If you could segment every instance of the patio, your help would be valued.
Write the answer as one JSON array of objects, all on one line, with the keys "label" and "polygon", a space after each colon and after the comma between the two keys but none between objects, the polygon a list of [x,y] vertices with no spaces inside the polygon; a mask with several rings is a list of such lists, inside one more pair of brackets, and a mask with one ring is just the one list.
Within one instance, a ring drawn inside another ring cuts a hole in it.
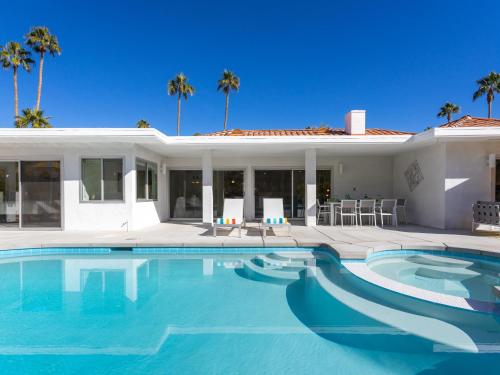
[{"label": "patio", "polygon": [[219,230],[217,238],[212,236],[212,229],[199,223],[183,222],[169,222],[152,226],[141,230],[125,232],[121,231],[31,231],[27,232],[17,231],[0,231],[0,249],[55,247],[132,247],[136,246],[157,247],[284,247],[329,245],[344,259],[363,259],[372,252],[384,250],[415,249],[447,249],[455,251],[463,251],[469,249],[491,255],[500,256],[500,242],[498,236],[478,234],[472,235],[468,230],[442,230],[412,225],[405,225],[397,227],[387,226],[383,229],[378,227],[341,227],[322,226],[310,227],[294,224],[290,236],[286,236],[286,230],[267,233],[267,237],[263,238],[256,223],[250,223],[242,230],[242,239],[238,238],[238,231]]}]

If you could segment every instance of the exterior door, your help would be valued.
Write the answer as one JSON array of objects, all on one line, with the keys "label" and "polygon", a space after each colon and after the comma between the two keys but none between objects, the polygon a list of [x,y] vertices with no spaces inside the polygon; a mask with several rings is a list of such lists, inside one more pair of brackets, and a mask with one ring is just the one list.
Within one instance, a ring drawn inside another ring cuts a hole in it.
[{"label": "exterior door", "polygon": [[61,174],[59,161],[21,161],[21,194],[22,198],[21,207],[21,224],[22,228],[61,228]]}]

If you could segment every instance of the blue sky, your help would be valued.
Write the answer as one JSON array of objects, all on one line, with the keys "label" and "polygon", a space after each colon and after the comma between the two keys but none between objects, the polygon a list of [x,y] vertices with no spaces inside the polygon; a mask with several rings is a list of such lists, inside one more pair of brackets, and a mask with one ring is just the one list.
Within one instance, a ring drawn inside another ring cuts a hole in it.
[{"label": "blue sky", "polygon": [[[195,96],[183,103],[181,133],[185,135],[222,129],[224,113],[224,96],[216,91],[216,82],[224,68],[231,69],[241,77],[241,91],[230,99],[229,128],[297,128],[324,123],[334,127],[342,127],[344,113],[351,109],[367,109],[367,126],[416,131],[442,122],[435,117],[440,105],[449,100],[461,105],[462,113],[486,117],[486,101],[471,102],[476,80],[493,70],[500,71],[500,34],[494,15],[498,10],[498,1],[346,1],[186,1],[40,1],[1,2],[2,18],[0,26],[0,44],[21,38],[34,25],[46,25],[59,39],[63,52],[59,57],[46,59],[42,97],[42,107],[57,127],[133,127],[141,117],[168,134],[174,135],[176,124],[176,100],[166,95],[166,82],[178,72],[185,72],[197,90]],[[0,71],[0,126],[11,127],[13,116],[12,72]],[[20,108],[35,106],[37,70],[30,74],[20,73]],[[493,107],[493,114],[500,118],[500,97]]]}]

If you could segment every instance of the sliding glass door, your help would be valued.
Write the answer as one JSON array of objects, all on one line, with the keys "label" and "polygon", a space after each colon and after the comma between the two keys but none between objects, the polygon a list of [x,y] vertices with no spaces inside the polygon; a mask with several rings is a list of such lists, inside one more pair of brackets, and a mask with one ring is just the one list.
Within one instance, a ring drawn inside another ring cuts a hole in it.
[{"label": "sliding glass door", "polygon": [[[285,216],[291,218],[304,218],[305,196],[305,171],[300,169],[295,170],[255,170],[255,217],[260,218],[263,214],[263,198],[283,198]],[[316,175],[316,191],[317,199],[322,203],[330,198],[331,186],[331,170],[317,170]]]},{"label": "sliding glass door", "polygon": [[22,193],[21,216],[21,227],[28,228],[52,227],[57,228],[61,226],[61,186],[60,161],[21,161],[21,189]]},{"label": "sliding glass door", "polygon": [[223,217],[223,207],[225,198],[244,198],[244,171],[214,171],[213,176],[213,199],[214,217]]},{"label": "sliding glass door", "polygon": [[170,218],[180,219],[191,218],[202,218],[202,172],[199,170],[172,170],[170,173]]},{"label": "sliding glass door", "polygon": [[284,210],[284,215],[287,217],[291,217],[292,201],[292,170],[255,170],[255,217],[260,218],[263,214],[263,198],[283,198]]},{"label": "sliding glass door", "polygon": [[19,210],[20,206],[19,187],[19,163],[16,161],[5,161],[0,163],[0,227],[17,228],[19,225]]}]

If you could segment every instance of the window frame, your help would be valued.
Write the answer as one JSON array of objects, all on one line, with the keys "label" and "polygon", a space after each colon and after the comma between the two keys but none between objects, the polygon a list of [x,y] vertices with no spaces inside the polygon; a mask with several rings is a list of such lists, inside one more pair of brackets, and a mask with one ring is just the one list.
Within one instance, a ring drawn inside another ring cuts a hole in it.
[{"label": "window frame", "polygon": [[[158,163],[140,158],[136,158],[135,163],[135,170],[136,176],[135,181],[136,193],[136,202],[157,202],[159,195],[159,181],[158,176],[159,174]],[[137,186],[138,188],[137,173],[137,163],[141,163],[145,165],[145,177],[144,186],[145,198],[138,198],[138,191]],[[154,166],[156,171],[156,198],[153,199],[149,198],[148,177],[149,170],[150,166]]]},{"label": "window frame", "polygon": [[[125,175],[124,171],[125,165],[125,156],[81,156],[80,159],[80,188],[79,201],[84,204],[91,203],[125,203],[125,198],[126,194],[125,187]],[[104,199],[104,160],[121,160],[122,164],[122,199]],[[97,200],[83,200],[83,191],[84,187],[83,180],[83,161],[89,159],[100,160],[100,179],[101,199]]]}]

